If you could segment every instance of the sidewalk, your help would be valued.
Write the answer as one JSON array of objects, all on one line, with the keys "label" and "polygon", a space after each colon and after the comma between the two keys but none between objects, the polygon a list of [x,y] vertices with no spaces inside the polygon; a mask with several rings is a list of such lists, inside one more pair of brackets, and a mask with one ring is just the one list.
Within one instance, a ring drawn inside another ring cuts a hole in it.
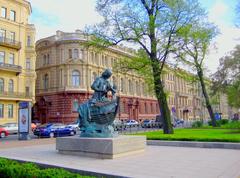
[{"label": "sidewalk", "polygon": [[55,139],[38,139],[40,140],[22,141],[17,141],[17,143],[8,143],[10,147],[6,148],[6,145],[3,149],[1,142],[0,149],[0,157],[10,158],[19,160],[35,162],[50,165],[87,171],[128,177],[147,178],[157,178],[161,177],[166,178],[240,178],[240,150],[234,150],[198,148],[191,148],[159,146],[147,146],[145,152],[141,154],[109,160],[105,160],[76,156],[64,155],[58,154],[55,148]]}]

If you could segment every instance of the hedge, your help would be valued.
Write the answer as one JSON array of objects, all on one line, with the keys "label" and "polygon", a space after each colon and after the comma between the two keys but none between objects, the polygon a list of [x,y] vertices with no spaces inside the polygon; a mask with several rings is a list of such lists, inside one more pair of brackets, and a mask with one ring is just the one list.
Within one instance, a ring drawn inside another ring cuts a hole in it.
[{"label": "hedge", "polygon": [[73,173],[70,172],[60,168],[53,168],[41,169],[36,165],[32,163],[19,163],[19,162],[3,158],[0,158],[0,177],[3,178],[90,178],[90,176],[83,176],[79,174]]}]

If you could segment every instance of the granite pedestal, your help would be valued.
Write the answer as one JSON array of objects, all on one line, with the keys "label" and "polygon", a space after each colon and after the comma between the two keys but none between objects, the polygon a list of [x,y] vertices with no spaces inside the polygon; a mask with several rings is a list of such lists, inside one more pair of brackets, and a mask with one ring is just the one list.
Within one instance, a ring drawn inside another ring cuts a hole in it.
[{"label": "granite pedestal", "polygon": [[139,153],[144,151],[146,144],[146,137],[144,136],[119,136],[115,138],[90,138],[84,137],[75,136],[71,137],[58,137],[56,140],[56,149],[59,153],[64,154],[75,155],[91,157],[103,159],[111,159],[123,156]]}]

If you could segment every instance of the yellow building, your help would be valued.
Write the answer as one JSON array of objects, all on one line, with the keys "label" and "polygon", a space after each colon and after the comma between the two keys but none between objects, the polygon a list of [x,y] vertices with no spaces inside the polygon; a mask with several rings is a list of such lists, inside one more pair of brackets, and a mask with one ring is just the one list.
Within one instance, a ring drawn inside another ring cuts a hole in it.
[{"label": "yellow building", "polygon": [[28,19],[31,13],[31,6],[29,2],[24,0],[0,0],[0,124],[12,122],[17,122],[18,114],[18,106],[19,102],[23,101],[27,101],[35,103],[35,81],[36,77],[35,68],[35,61],[36,59],[34,42],[35,40],[35,29],[34,25],[28,23]]}]

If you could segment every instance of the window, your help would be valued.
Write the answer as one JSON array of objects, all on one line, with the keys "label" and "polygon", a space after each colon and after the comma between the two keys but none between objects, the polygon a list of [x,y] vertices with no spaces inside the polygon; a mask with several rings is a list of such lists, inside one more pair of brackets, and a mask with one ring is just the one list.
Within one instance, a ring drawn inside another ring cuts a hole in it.
[{"label": "window", "polygon": [[123,92],[124,90],[124,82],[123,78],[121,78],[120,83],[120,91]]},{"label": "window", "polygon": [[4,116],[4,104],[0,104],[0,118],[3,118]]},{"label": "window", "polygon": [[31,36],[27,36],[27,45],[28,47],[31,46]]},{"label": "window", "polygon": [[59,73],[60,77],[60,86],[64,85],[63,84],[63,76],[62,78],[63,73],[63,69],[60,69],[60,75]]},{"label": "window", "polygon": [[2,29],[0,29],[0,41],[4,42],[6,37],[6,30]]},{"label": "window", "polygon": [[48,89],[49,85],[48,87],[49,79],[48,74],[45,74],[44,77],[44,88],[45,90]]},{"label": "window", "polygon": [[9,82],[8,87],[8,91],[11,93],[13,93],[14,89],[14,83],[12,79],[10,79]]},{"label": "window", "polygon": [[14,55],[15,54],[11,53],[9,55],[9,64],[14,64]]},{"label": "window", "polygon": [[4,79],[0,78],[0,92],[2,93],[4,90]]},{"label": "window", "polygon": [[79,53],[78,49],[74,49],[73,58],[75,59],[79,58]]},{"label": "window", "polygon": [[13,104],[8,104],[8,118],[13,118]]},{"label": "window", "polygon": [[28,57],[26,60],[26,69],[29,70],[30,70],[31,66],[30,59]]},{"label": "window", "polygon": [[3,7],[1,9],[1,17],[6,18],[7,16],[7,8]]},{"label": "window", "polygon": [[25,87],[25,93],[28,98],[30,95],[30,87]]},{"label": "window", "polygon": [[79,108],[78,101],[79,100],[75,99],[73,101],[73,111],[76,111],[74,112],[78,111],[78,106]]},{"label": "window", "polygon": [[79,58],[82,59],[83,59],[84,53],[85,52],[81,49],[79,54]]},{"label": "window", "polygon": [[50,56],[51,55],[47,54],[47,64],[50,64]]},{"label": "window", "polygon": [[16,12],[13,10],[11,10],[10,13],[10,20],[15,21],[16,21]]},{"label": "window", "polygon": [[72,56],[72,49],[69,49],[69,57],[71,60]]},{"label": "window", "polygon": [[131,95],[133,90],[132,89],[132,86],[133,88],[132,83],[130,79],[128,83],[129,84],[128,88],[129,90],[129,92]]},{"label": "window", "polygon": [[79,86],[80,86],[80,75],[79,71],[75,70],[72,72],[72,85],[76,87]]},{"label": "window", "polygon": [[5,52],[1,51],[0,52],[0,63],[4,63],[5,59]]},{"label": "window", "polygon": [[46,65],[47,61],[47,56],[45,54],[43,57],[43,65]]},{"label": "window", "polygon": [[15,32],[10,32],[10,41],[13,42],[15,41]]}]

